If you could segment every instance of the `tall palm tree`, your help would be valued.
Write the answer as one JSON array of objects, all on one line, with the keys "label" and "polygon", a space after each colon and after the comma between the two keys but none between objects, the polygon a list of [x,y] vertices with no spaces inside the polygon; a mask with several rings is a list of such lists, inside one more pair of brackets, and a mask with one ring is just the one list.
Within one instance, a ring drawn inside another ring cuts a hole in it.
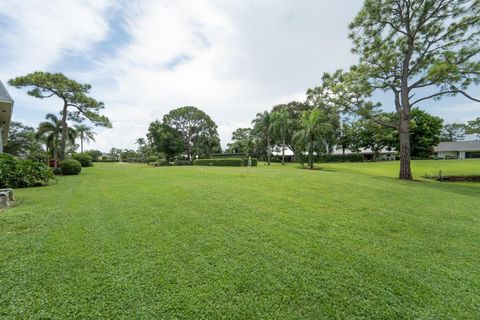
[{"label": "tall palm tree", "polygon": [[[58,165],[58,155],[60,139],[61,139],[63,125],[62,124],[62,120],[54,114],[48,113],[44,119],[48,120],[40,123],[36,134],[36,137],[45,141],[47,153],[50,151],[53,153],[54,167],[56,168]],[[68,140],[74,144],[75,140],[76,134],[75,130],[71,128],[68,128]]]},{"label": "tall palm tree", "polygon": [[262,134],[266,141],[267,145],[267,162],[269,166],[270,164],[271,150],[270,138],[272,121],[271,120],[271,114],[267,111],[262,112],[264,113],[258,113],[257,112],[256,117],[252,122],[253,125],[254,123],[253,133],[256,134]]},{"label": "tall palm tree", "polygon": [[308,152],[308,164],[312,170],[313,168],[313,155],[314,149],[320,150],[325,148],[325,143],[333,130],[333,126],[328,121],[328,119],[322,111],[315,107],[315,109],[303,112],[300,119],[300,131],[297,132],[294,137],[299,149]]},{"label": "tall palm tree", "polygon": [[287,109],[283,108],[278,111],[273,112],[271,116],[272,123],[271,125],[272,133],[281,140],[282,148],[282,165],[286,164],[285,163],[285,155],[286,139],[288,131],[292,123],[293,122]]},{"label": "tall palm tree", "polygon": [[97,133],[92,130],[92,128],[84,124],[80,124],[75,126],[75,129],[80,140],[81,152],[82,153],[84,152],[83,147],[84,142],[96,141],[94,137]]}]

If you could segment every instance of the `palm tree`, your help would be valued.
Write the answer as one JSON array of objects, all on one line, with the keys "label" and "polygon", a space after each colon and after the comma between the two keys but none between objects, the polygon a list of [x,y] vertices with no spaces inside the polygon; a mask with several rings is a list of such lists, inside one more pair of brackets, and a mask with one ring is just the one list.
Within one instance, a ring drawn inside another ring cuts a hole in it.
[{"label": "palm tree", "polygon": [[282,146],[282,165],[286,164],[285,163],[285,157],[286,137],[289,129],[292,123],[292,120],[288,111],[286,108],[283,108],[278,111],[273,112],[271,116],[272,123],[271,125],[272,133],[280,139]]},{"label": "palm tree", "polygon": [[84,152],[83,147],[84,142],[96,141],[94,137],[97,133],[92,130],[92,128],[84,124],[80,124],[75,126],[75,129],[80,140],[81,152],[82,153]]},{"label": "palm tree", "polygon": [[[62,132],[62,120],[55,115],[50,113],[45,116],[46,121],[40,123],[36,134],[37,139],[42,139],[46,144],[47,155],[50,150],[53,154],[54,166],[56,168],[58,164],[58,159],[59,143],[61,138]],[[76,134],[75,130],[71,128],[68,128],[68,138],[74,145]]]},{"label": "palm tree", "polygon": [[269,166],[270,164],[271,150],[270,140],[271,126],[272,123],[271,118],[271,114],[267,111],[262,112],[264,113],[257,113],[256,117],[252,122],[253,125],[254,123],[253,133],[258,134],[262,134],[266,141],[267,145],[267,162]]},{"label": "palm tree", "polygon": [[321,150],[319,149],[325,148],[325,144],[333,129],[333,126],[329,123],[327,118],[323,112],[317,108],[311,110],[302,112],[300,120],[300,131],[297,132],[294,137],[299,149],[308,152],[308,164],[312,170],[313,168],[313,155],[314,149]]}]

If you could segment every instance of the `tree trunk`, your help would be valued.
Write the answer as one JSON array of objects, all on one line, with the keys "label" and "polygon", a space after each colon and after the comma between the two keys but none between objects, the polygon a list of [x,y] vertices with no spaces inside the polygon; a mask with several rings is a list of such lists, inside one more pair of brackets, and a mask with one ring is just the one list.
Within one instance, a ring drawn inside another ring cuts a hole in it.
[{"label": "tree trunk", "polygon": [[271,159],[271,149],[269,136],[267,136],[267,164],[270,165]]},{"label": "tree trunk", "polygon": [[80,137],[81,143],[81,153],[83,153],[83,135],[82,133]]},{"label": "tree trunk", "polygon": [[309,145],[309,163],[310,169],[313,169],[313,141],[311,141]]},{"label": "tree trunk", "polygon": [[285,165],[285,139],[284,137],[282,144],[282,165]]},{"label": "tree trunk", "polygon": [[55,145],[53,150],[54,162],[54,168],[57,168],[58,166],[58,151],[56,146]]},{"label": "tree trunk", "polygon": [[400,169],[399,178],[403,180],[412,180],[411,165],[410,135],[410,117],[408,113],[404,110],[399,117],[401,117],[399,126],[400,158]]},{"label": "tree trunk", "polygon": [[67,101],[64,101],[63,111],[62,118],[62,134],[60,144],[60,160],[64,160],[65,159],[65,155],[66,143],[68,135],[67,118],[67,110],[68,106]]}]

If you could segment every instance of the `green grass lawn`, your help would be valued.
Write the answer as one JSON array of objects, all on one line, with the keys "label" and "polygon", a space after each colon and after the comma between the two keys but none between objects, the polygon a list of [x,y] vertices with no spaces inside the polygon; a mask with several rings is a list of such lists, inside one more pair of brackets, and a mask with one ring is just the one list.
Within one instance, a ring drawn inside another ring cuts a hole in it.
[{"label": "green grass lawn", "polygon": [[[18,206],[0,213],[0,318],[71,318],[266,319],[347,318],[370,319],[472,319],[480,316],[480,183],[403,182],[396,180],[398,162],[381,163],[339,164],[322,165],[326,170],[302,170],[293,165],[249,168],[205,167],[152,167],[124,164],[96,164],[78,176],[62,177],[56,185],[16,191]],[[459,172],[472,173],[480,171],[480,161],[421,161],[413,163],[415,176],[437,171],[442,166]]]}]

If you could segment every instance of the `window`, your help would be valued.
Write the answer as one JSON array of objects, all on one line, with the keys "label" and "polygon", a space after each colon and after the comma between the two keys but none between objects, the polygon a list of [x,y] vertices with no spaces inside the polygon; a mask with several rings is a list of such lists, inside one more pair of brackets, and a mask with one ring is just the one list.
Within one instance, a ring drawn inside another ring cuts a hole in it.
[{"label": "window", "polygon": [[465,158],[468,159],[480,158],[480,151],[476,152],[466,152],[465,154]]}]

